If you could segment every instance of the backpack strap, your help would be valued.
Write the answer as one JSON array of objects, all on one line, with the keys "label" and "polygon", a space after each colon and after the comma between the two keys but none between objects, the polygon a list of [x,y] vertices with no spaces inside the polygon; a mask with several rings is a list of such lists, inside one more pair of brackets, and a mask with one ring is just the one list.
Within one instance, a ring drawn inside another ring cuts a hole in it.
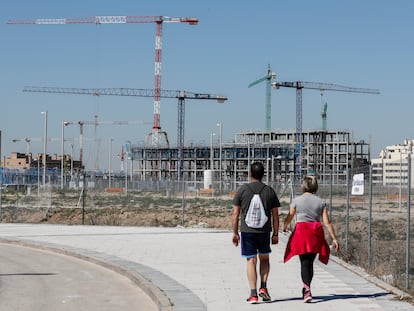
[{"label": "backpack strap", "polygon": [[261,194],[261,193],[263,190],[267,185],[265,184],[263,184],[263,186],[258,193],[254,192],[252,188],[251,188],[249,184],[247,184],[247,186],[252,193],[255,194]]}]

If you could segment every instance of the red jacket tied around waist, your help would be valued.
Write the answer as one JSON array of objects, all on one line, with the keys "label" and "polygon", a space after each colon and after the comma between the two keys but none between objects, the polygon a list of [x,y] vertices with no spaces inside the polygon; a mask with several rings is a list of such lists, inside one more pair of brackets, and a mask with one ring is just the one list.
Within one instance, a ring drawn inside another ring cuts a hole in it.
[{"label": "red jacket tied around waist", "polygon": [[325,239],[323,228],[321,222],[298,222],[296,225],[294,230],[290,236],[288,242],[285,252],[284,259],[285,264],[289,260],[294,256],[309,253],[315,253],[319,254],[319,259],[323,264],[327,264],[329,260],[330,250],[328,245]]}]

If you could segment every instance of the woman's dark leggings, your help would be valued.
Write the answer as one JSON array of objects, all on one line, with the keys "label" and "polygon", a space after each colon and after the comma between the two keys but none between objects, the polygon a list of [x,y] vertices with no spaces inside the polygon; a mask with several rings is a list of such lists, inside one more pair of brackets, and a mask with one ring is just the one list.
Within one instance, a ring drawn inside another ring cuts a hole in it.
[{"label": "woman's dark leggings", "polygon": [[311,282],[313,278],[314,273],[314,269],[313,265],[317,254],[315,253],[308,253],[300,255],[299,254],[301,266],[301,275],[303,283],[310,287]]}]

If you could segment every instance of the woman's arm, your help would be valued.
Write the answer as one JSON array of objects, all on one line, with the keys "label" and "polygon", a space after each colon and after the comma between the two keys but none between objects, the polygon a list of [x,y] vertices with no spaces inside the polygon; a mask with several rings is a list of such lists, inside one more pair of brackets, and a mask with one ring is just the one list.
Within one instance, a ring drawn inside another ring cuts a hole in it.
[{"label": "woman's arm", "polygon": [[335,250],[337,253],[339,249],[339,245],[338,242],[336,238],[335,232],[333,226],[330,221],[326,208],[325,207],[322,213],[323,221],[323,222],[329,233],[333,241],[333,244],[335,248]]},{"label": "woman's arm", "polygon": [[292,206],[291,208],[290,206],[289,213],[285,219],[284,222],[282,231],[285,232],[286,232],[287,228],[288,224],[289,225],[293,218],[296,212],[296,208],[295,210]]}]

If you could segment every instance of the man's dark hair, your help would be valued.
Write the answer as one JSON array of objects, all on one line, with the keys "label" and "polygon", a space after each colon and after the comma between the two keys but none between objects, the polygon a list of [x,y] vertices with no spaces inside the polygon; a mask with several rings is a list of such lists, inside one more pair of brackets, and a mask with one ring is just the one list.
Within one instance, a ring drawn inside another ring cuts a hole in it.
[{"label": "man's dark hair", "polygon": [[251,177],[257,180],[261,181],[264,175],[264,167],[262,163],[258,162],[254,162],[253,164],[252,162],[250,169],[251,167]]}]

